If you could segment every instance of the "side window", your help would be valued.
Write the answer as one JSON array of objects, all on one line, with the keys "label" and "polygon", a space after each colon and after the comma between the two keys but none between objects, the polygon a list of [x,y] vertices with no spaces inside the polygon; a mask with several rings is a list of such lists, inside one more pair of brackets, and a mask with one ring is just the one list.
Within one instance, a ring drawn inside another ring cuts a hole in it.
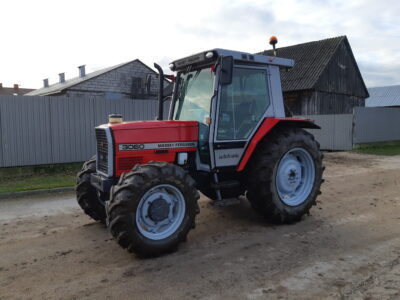
[{"label": "side window", "polygon": [[233,79],[231,85],[222,86],[220,97],[217,136],[217,140],[236,140],[247,139],[252,131],[263,116],[270,103],[267,75],[267,71],[262,69],[252,69],[235,67],[233,73]]}]

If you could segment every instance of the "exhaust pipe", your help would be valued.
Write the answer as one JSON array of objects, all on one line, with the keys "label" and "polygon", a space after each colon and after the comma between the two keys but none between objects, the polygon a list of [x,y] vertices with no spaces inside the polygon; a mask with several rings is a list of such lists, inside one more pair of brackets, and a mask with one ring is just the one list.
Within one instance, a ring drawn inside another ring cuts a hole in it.
[{"label": "exhaust pipe", "polygon": [[158,109],[158,115],[156,119],[159,120],[163,120],[163,92],[164,78],[164,74],[162,69],[158,64],[154,63],[154,67],[156,68],[159,73],[159,87],[158,100],[159,104]]}]

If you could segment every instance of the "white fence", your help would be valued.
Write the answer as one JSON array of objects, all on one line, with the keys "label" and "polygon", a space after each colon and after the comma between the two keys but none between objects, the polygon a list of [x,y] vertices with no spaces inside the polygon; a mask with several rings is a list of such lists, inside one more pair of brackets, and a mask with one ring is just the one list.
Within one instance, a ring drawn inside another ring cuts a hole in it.
[{"label": "white fence", "polygon": [[354,144],[388,141],[400,140],[400,108],[394,107],[390,108],[386,107],[359,107],[354,109],[354,131],[353,140]]},{"label": "white fence", "polygon": [[353,115],[349,114],[339,114],[335,115],[305,115],[300,117],[316,121],[314,122],[322,128],[320,129],[309,129],[308,131],[314,135],[316,139],[320,144],[322,150],[351,150],[353,147]]},{"label": "white fence", "polygon": [[353,114],[333,115],[306,115],[301,117],[314,120],[322,129],[314,129],[308,130],[314,135],[321,145],[321,149],[326,150],[351,150],[355,144],[360,144],[364,143],[392,141],[400,140],[400,108],[364,107],[358,107],[354,109]]}]

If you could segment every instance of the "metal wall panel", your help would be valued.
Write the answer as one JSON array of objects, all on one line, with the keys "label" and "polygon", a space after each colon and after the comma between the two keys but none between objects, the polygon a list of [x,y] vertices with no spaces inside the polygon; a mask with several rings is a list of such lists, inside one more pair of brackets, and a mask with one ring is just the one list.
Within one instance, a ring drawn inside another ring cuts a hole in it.
[{"label": "metal wall panel", "polygon": [[356,144],[360,143],[379,142],[400,140],[400,108],[368,107],[358,107],[354,109],[354,143]]},{"label": "metal wall panel", "polygon": [[51,142],[53,155],[52,160],[53,163],[60,163],[87,160],[94,152],[95,137],[93,132],[94,122],[94,107],[93,99],[87,98],[70,98],[58,97],[50,100],[50,105],[51,121],[50,125],[51,129]]},{"label": "metal wall panel", "polygon": [[350,114],[339,114],[335,115],[304,115],[300,117],[316,121],[314,122],[322,128],[320,129],[307,129],[310,133],[314,135],[316,139],[320,144],[320,148],[323,150],[352,150],[353,146],[353,140],[352,136],[353,130],[353,116]]},{"label": "metal wall panel", "polygon": [[15,166],[24,165],[26,161],[30,164],[46,164],[51,155],[48,106],[48,99],[33,99],[22,97],[9,96],[5,97],[1,97],[0,106],[1,133],[2,139],[2,166]]},{"label": "metal wall panel", "polygon": [[[95,140],[94,127],[107,122],[109,113],[120,113],[127,120],[153,120],[157,114],[158,104],[155,100],[120,99],[116,100],[105,99],[96,97],[82,97],[76,98],[68,97],[12,96],[0,96],[0,167],[76,162],[87,160],[95,153]],[[169,101],[163,105],[168,110]],[[167,111],[163,114],[167,116]]]}]

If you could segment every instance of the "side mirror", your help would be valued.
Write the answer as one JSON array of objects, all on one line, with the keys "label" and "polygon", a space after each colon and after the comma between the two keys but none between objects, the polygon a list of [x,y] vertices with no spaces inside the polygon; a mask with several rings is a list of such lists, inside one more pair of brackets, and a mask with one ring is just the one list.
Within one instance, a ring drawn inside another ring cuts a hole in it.
[{"label": "side mirror", "polygon": [[228,56],[226,57],[222,57],[221,64],[220,83],[222,85],[228,85],[232,83],[233,65],[233,58],[232,56]]}]

